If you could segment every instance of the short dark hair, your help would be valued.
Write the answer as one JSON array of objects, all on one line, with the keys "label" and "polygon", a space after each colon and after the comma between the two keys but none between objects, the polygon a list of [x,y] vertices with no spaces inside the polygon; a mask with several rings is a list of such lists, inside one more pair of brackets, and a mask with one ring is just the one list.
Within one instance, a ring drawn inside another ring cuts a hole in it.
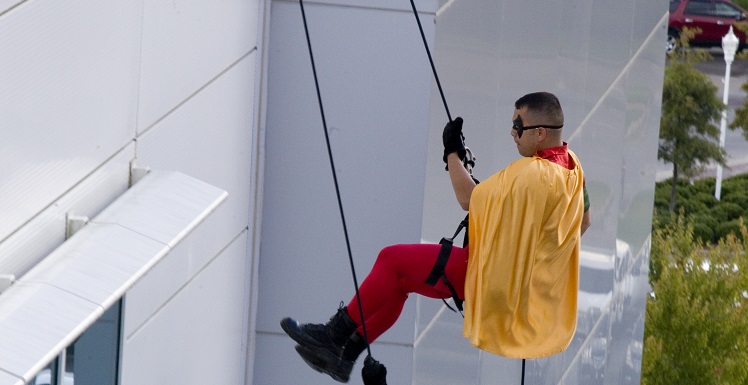
[{"label": "short dark hair", "polygon": [[544,120],[541,122],[534,122],[534,124],[564,125],[564,115],[559,101],[557,97],[551,93],[547,92],[535,92],[524,95],[515,102],[515,109],[526,107],[529,113],[537,119]]}]

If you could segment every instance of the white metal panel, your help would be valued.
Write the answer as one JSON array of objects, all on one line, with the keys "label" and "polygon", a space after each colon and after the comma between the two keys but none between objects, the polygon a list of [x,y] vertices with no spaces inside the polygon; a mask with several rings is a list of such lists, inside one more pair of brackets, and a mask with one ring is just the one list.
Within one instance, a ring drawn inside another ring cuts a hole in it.
[{"label": "white metal panel", "polygon": [[[330,137],[359,283],[370,269],[380,249],[390,244],[419,242],[420,229],[431,73],[413,12],[373,8],[335,6],[313,3],[305,7],[320,83]],[[304,322],[322,322],[334,313],[339,302],[352,299],[354,290],[316,96],[299,6],[297,2],[273,2],[268,71],[268,98],[263,217],[259,285],[258,332],[280,333],[278,323],[284,316],[293,316]],[[413,338],[413,306],[406,306],[399,323],[382,336],[382,342],[411,343]],[[421,15],[426,35],[430,41],[434,33],[433,10],[423,9],[433,14]],[[315,301],[309,301],[308,292],[320,293]],[[303,289],[289,286],[289,282],[300,283]]]},{"label": "white metal panel", "polygon": [[[246,260],[246,230],[215,257],[197,274],[155,312],[149,322],[134,334],[124,340],[120,381],[122,385],[161,384],[241,384],[244,377],[244,322],[243,316],[244,276]],[[186,254],[171,254],[166,258],[186,259]],[[128,293],[125,299],[125,314],[132,303]],[[164,277],[170,273],[164,270],[159,277]],[[190,234],[186,240],[196,235]]]},{"label": "white metal panel", "polygon": [[24,1],[25,0],[0,0],[0,15],[1,15],[16,6]]},{"label": "white metal panel", "polygon": [[28,380],[89,326],[138,279],[219,205],[227,197],[225,191],[183,174],[171,172],[151,172],[60,247],[0,296],[0,364],[5,371],[23,376]]},{"label": "white metal panel", "polygon": [[187,0],[144,1],[140,105],[138,115],[138,131],[142,133],[232,64],[256,47],[258,1],[231,0],[211,2]]},{"label": "white metal panel", "polygon": [[101,306],[58,288],[42,283],[27,284],[17,283],[0,297],[0,341],[0,369],[22,377],[28,381],[84,330],[86,324],[90,324],[104,312]]},{"label": "white metal panel", "polygon": [[152,175],[137,183],[118,200],[104,210],[92,223],[113,223],[134,231],[172,247],[216,208],[226,198],[227,193],[213,186],[180,173],[169,173],[151,172]]},{"label": "white metal panel", "polygon": [[[353,7],[372,8],[373,6],[371,1],[363,0],[306,0],[303,4],[315,4],[332,5],[346,7]],[[380,10],[386,10],[411,11],[412,8],[409,2],[400,0],[380,0],[375,3],[375,7]],[[420,12],[424,11],[433,13],[436,8],[437,0],[416,0],[414,2],[417,10]],[[294,1],[286,0],[293,3]]]},{"label": "white metal panel", "polygon": [[138,161],[155,169],[177,170],[227,190],[230,195],[225,206],[231,206],[225,223],[227,234],[214,234],[220,241],[221,246],[225,245],[245,227],[249,220],[249,198],[250,192],[249,179],[254,151],[252,144],[255,63],[257,55],[253,52],[222,74],[193,97],[138,139]]},{"label": "white metal panel", "polygon": [[[112,157],[61,197],[37,215],[30,219],[19,229],[0,243],[0,273],[13,274],[18,278],[22,277],[27,271],[65,241],[65,227],[66,215],[70,214],[92,218],[128,189],[129,162],[134,156],[134,144],[131,144]],[[16,195],[23,195],[23,191],[10,193]]]},{"label": "white metal panel", "polygon": [[[189,236],[172,249],[168,257],[164,258],[137,282],[127,293],[127,300],[122,333],[124,337],[128,338],[135,333],[167,302],[205,267],[220,250],[226,247],[232,240],[219,244],[218,241],[223,241],[223,236],[234,232],[235,228],[225,225],[230,212],[227,208],[229,202],[227,198],[227,204],[221,206],[209,217],[192,231]],[[245,229],[239,229],[240,234]]]},{"label": "white metal panel", "polygon": [[0,125],[3,129],[3,139],[0,143],[0,197],[0,211],[4,214],[0,226],[0,240],[5,238],[125,146],[134,136],[139,56],[141,6],[140,2],[104,2],[92,0],[72,2],[27,1],[4,14],[0,20],[0,49],[3,53],[0,98]]},{"label": "white metal panel", "polygon": [[0,369],[0,384],[7,384],[20,385],[24,384],[24,380],[19,377],[14,376],[6,372],[2,371],[2,369]]},{"label": "white metal panel", "polygon": [[[230,193],[226,201],[203,225],[195,229],[196,236],[190,237],[179,245],[177,249],[184,249],[184,257],[179,259],[169,258],[163,261],[128,293],[129,305],[126,313],[125,334],[129,334],[144,322],[169,298],[201,269],[219,251],[250,225],[250,191],[249,177],[252,173],[251,166],[255,154],[252,139],[254,92],[253,88],[256,53],[252,53],[223,74],[146,133],[139,139],[138,156],[139,161],[154,168],[178,170],[225,189]],[[213,134],[220,127],[221,135]],[[158,271],[169,272],[162,275]]]},{"label": "white metal panel", "polygon": [[[66,291],[106,308],[118,300],[126,288],[131,286],[137,278],[141,277],[152,265],[169,251],[169,246],[163,243],[126,228],[118,224],[89,223],[86,227],[70,239],[23,277],[23,283],[45,283]],[[158,217],[151,216],[150,220],[155,221]],[[141,210],[140,215],[144,214]]]}]

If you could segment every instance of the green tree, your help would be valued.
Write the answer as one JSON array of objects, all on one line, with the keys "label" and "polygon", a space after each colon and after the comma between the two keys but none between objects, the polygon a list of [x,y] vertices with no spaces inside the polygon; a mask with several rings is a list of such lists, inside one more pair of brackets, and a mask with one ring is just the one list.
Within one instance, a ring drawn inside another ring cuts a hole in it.
[{"label": "green tree", "polygon": [[650,278],[654,294],[648,299],[646,316],[641,384],[646,385],[711,385],[748,384],[748,308],[748,231],[741,221],[742,241],[731,235],[714,246],[706,247],[693,237],[693,227],[682,215],[665,228],[654,230],[652,237]]},{"label": "green tree", "polygon": [[[743,104],[735,110],[735,116],[733,120],[728,126],[731,130],[742,129],[744,139],[748,141],[748,97],[743,102]],[[737,22],[733,25],[748,36],[748,23],[744,22]],[[736,59],[741,59],[743,60],[748,59],[748,52],[744,49],[736,55]],[[741,85],[741,89],[748,95],[748,81]],[[740,6],[744,8],[748,5],[748,0],[744,0]]]},{"label": "green tree", "polygon": [[717,88],[706,75],[696,69],[692,64],[707,57],[705,51],[688,49],[688,41],[698,30],[683,29],[679,38],[679,48],[668,54],[668,63],[665,70],[660,128],[660,138],[657,158],[673,165],[673,173],[669,206],[670,212],[674,210],[678,177],[682,176],[689,178],[703,172],[706,165],[713,161],[725,166],[725,151],[718,145],[719,129],[714,122],[719,120],[725,107],[716,94]]},{"label": "green tree", "polygon": [[733,0],[733,2],[739,6],[744,9],[748,9],[748,0]]},{"label": "green tree", "polygon": [[[743,132],[743,136],[745,140],[748,140],[748,98],[746,98],[741,106],[735,110],[735,116],[732,122],[730,123],[729,128],[733,130],[740,128]],[[748,95],[748,82],[745,82],[741,87],[742,90]]]}]

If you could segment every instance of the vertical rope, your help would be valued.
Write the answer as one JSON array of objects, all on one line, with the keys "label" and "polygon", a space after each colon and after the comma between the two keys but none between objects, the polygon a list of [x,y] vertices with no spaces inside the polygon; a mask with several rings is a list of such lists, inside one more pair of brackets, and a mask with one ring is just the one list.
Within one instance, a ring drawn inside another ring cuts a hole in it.
[{"label": "vertical rope", "polygon": [[365,339],[367,344],[367,352],[370,357],[371,353],[362,304],[358,288],[358,284],[350,243],[337,177],[331,147],[321,95],[312,48],[304,7],[303,0],[299,0],[307,44],[314,78],[318,102],[327,148],[337,199],[340,214],[341,218],[347,251],[357,299]]},{"label": "vertical rope", "polygon": [[521,381],[521,385],[524,385],[525,381],[525,367],[526,361],[523,357],[522,362],[522,368]]},{"label": "vertical rope", "polygon": [[440,81],[431,55],[418,13],[415,5],[414,0],[410,0],[413,12],[416,19],[421,36],[431,67],[438,89],[440,93],[443,104],[450,123],[452,119]]}]

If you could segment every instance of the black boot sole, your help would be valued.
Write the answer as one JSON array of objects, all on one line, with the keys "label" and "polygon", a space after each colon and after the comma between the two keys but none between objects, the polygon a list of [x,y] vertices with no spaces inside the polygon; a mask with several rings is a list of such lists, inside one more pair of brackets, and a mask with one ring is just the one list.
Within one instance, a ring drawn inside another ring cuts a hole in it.
[{"label": "black boot sole", "polygon": [[350,378],[350,370],[346,373],[341,373],[335,369],[339,368],[341,361],[338,357],[332,357],[328,351],[323,349],[319,349],[309,348],[298,344],[295,349],[305,363],[318,372],[328,375],[336,381],[343,383],[347,383]]},{"label": "black boot sole", "polygon": [[285,318],[281,320],[280,324],[285,333],[295,341],[299,344],[303,346],[314,347],[322,347],[321,342],[316,339],[312,337],[301,329],[301,326],[298,322],[291,318]]}]

